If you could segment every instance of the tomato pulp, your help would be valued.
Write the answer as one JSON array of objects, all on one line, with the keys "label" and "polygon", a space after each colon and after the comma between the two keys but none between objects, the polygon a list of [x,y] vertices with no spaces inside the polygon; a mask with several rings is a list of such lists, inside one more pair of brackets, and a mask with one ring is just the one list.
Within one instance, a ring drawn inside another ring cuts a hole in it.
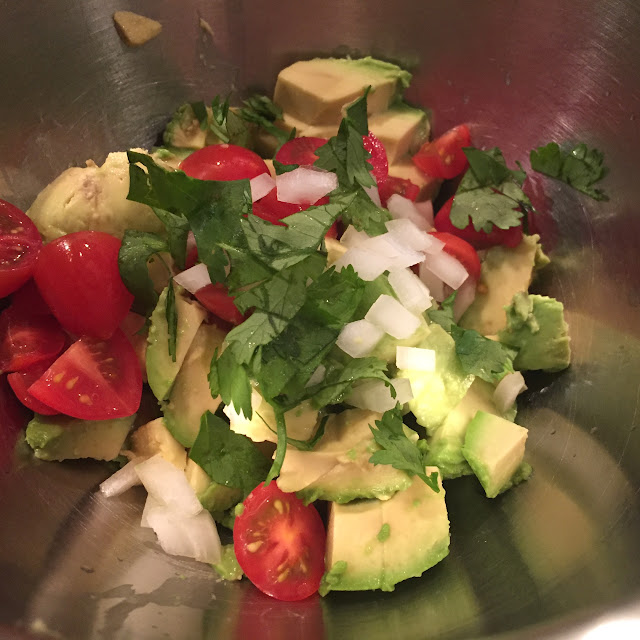
[{"label": "tomato pulp", "polygon": [[180,167],[185,173],[191,177],[203,180],[210,180],[227,181],[253,178],[264,173],[269,173],[269,169],[262,158],[251,150],[232,144],[219,144],[208,146],[196,151],[183,160]]},{"label": "tomato pulp", "polygon": [[234,526],[234,550],[241,568],[254,585],[263,592],[277,599],[288,601],[302,600],[318,590],[324,570],[325,532],[321,518],[313,505],[305,506],[295,494],[282,492],[273,481],[267,486],[261,484],[252,491],[244,502],[244,510],[237,516]]},{"label": "tomato pulp", "polygon": [[451,179],[462,173],[468,167],[468,161],[462,148],[471,146],[471,139],[469,130],[466,125],[460,125],[448,131],[441,136],[430,142],[425,143],[413,157],[414,164],[425,174],[436,178]]}]

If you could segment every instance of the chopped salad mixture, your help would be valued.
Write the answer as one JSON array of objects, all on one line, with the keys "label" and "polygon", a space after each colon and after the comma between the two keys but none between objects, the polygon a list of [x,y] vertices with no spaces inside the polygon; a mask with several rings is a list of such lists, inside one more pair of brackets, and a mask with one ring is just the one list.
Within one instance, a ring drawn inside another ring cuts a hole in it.
[{"label": "chopped salad mixture", "polygon": [[[3,438],[26,426],[25,438],[36,459],[58,461],[85,457],[119,462],[120,469],[100,486],[106,496],[116,496],[137,483],[148,491],[141,524],[154,530],[164,551],[209,563],[226,579],[248,578],[259,590],[284,601],[333,590],[392,589],[397,582],[420,575],[447,555],[450,539],[444,487],[459,476],[475,475],[486,498],[493,498],[530,476],[531,468],[524,460],[527,429],[515,424],[516,398],[526,387],[522,370],[561,371],[571,362],[568,330],[560,301],[528,292],[531,282],[548,261],[535,230],[536,214],[522,166],[508,167],[499,149],[473,148],[473,133],[464,123],[432,140],[429,113],[404,101],[411,74],[392,64],[367,58],[302,60],[280,71],[273,99],[254,95],[235,108],[225,99],[181,105],[165,129],[162,147],[111,153],[103,164],[68,169],[43,190],[26,214],[0,200],[1,396]],[[598,200],[607,196],[595,186],[606,173],[601,153],[582,144],[568,150],[553,142],[530,152],[531,170],[556,178]],[[221,545],[217,528],[233,530],[233,543]],[[156,397],[151,410],[140,404],[144,393]]]}]

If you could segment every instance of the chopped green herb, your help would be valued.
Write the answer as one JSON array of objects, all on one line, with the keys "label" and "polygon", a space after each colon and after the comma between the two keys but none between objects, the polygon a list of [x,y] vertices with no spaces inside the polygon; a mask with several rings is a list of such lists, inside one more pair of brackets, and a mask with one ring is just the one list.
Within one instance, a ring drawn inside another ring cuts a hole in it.
[{"label": "chopped green herb", "polygon": [[389,539],[391,531],[391,529],[389,523],[384,523],[381,528],[377,535],[377,538],[379,542],[384,542]]},{"label": "chopped green herb", "polygon": [[175,300],[175,294],[173,282],[173,278],[169,279],[167,292],[165,316],[166,316],[168,332],[168,350],[173,362],[176,362],[177,326],[178,322],[177,310]]},{"label": "chopped green herb", "polygon": [[251,384],[246,369],[236,361],[231,349],[225,349],[219,357],[217,348],[211,362],[209,377],[210,390],[213,397],[220,396],[225,405],[233,404],[234,410],[239,413],[241,412],[249,421],[252,417],[251,392]]}]

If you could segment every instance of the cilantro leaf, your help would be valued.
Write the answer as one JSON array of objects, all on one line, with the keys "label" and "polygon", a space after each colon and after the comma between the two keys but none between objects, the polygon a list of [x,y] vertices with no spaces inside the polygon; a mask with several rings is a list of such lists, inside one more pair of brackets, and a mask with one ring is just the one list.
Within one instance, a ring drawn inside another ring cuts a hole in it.
[{"label": "cilantro leaf", "polygon": [[508,181],[513,181],[521,187],[527,175],[521,170],[513,171],[508,168],[500,149],[496,147],[486,151],[480,150],[473,147],[463,149],[469,163],[470,170],[464,175],[460,185],[463,191],[477,188],[493,186],[498,188]]},{"label": "cilantro leaf", "polygon": [[232,404],[236,412],[242,412],[245,417],[250,420],[252,416],[251,393],[251,384],[246,369],[236,361],[231,349],[225,349],[219,357],[216,349],[211,362],[209,377],[210,394],[215,397],[219,395],[225,405]]},{"label": "cilantro leaf", "polygon": [[153,211],[163,224],[167,232],[168,249],[175,261],[178,269],[184,269],[186,258],[186,249],[187,239],[190,228],[188,220],[182,214],[175,214],[157,207],[153,207]]},{"label": "cilantro leaf", "polygon": [[239,111],[239,117],[262,128],[275,137],[279,145],[281,145],[293,137],[295,137],[295,130],[287,132],[273,124],[277,120],[282,120],[282,109],[270,100],[267,96],[255,94],[248,99],[244,101],[243,106]]},{"label": "cilantro leaf", "polygon": [[598,201],[608,201],[608,197],[604,191],[593,186],[605,177],[608,173],[608,168],[604,166],[604,154],[597,149],[588,147],[584,142],[567,151],[562,151],[557,143],[552,142],[531,151],[530,156],[531,166],[533,170],[566,183],[568,185]]},{"label": "cilantro leaf", "polygon": [[410,476],[418,475],[436,494],[440,491],[438,483],[438,475],[436,471],[427,476],[425,468],[427,455],[425,450],[407,437],[405,432],[400,408],[396,407],[384,413],[381,420],[376,421],[377,428],[369,426],[377,444],[382,448],[378,451],[374,452],[369,460],[373,464],[388,464],[399,470],[406,471]]},{"label": "cilantro leaf", "polygon": [[364,231],[372,236],[380,235],[387,232],[385,223],[392,219],[388,211],[376,205],[362,187],[357,187],[350,189],[340,187],[329,195],[332,204],[340,205],[342,209],[341,216],[342,221],[345,226],[352,225],[359,231]]},{"label": "cilantro leaf", "polygon": [[267,484],[278,476],[281,470],[285,457],[287,445],[287,436],[286,425],[284,417],[284,411],[273,402],[271,402],[276,421],[277,435],[277,440],[276,449],[273,461],[265,482]]},{"label": "cilantro leaf", "polygon": [[449,333],[451,333],[451,328],[454,323],[453,308],[457,292],[456,290],[443,301],[438,309],[433,308],[427,311],[427,315],[431,321],[440,325],[443,329]]},{"label": "cilantro leaf", "polygon": [[456,353],[465,371],[491,383],[499,381],[505,374],[514,372],[513,361],[517,351],[498,342],[485,337],[476,331],[464,329],[454,324],[451,328],[451,334],[455,341]]},{"label": "cilantro leaf", "polygon": [[189,457],[200,466],[216,482],[225,486],[241,489],[245,496],[264,480],[269,470],[269,462],[248,437],[233,432],[225,421],[207,411],[202,417],[200,429],[195,441],[189,452]]},{"label": "cilantro leaf", "polygon": [[170,278],[168,284],[166,302],[165,316],[167,321],[168,333],[168,350],[173,362],[176,362],[177,326],[178,320],[175,298],[175,294],[173,282],[173,278]]},{"label": "cilantro leaf", "polygon": [[118,264],[121,277],[126,287],[135,297],[132,309],[142,315],[147,316],[152,312],[158,302],[158,295],[155,291],[153,283],[149,275],[147,263],[153,255],[168,251],[168,246],[166,240],[156,234],[131,230],[127,230],[124,235],[118,256]]}]

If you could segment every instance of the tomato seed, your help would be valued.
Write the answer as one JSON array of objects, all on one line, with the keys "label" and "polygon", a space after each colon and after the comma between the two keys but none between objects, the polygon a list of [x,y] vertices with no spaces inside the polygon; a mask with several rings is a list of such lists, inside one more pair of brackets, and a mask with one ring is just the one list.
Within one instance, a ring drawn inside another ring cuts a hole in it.
[{"label": "tomato seed", "polygon": [[258,541],[247,544],[246,547],[249,552],[254,553],[262,546],[263,542],[264,541]]}]

